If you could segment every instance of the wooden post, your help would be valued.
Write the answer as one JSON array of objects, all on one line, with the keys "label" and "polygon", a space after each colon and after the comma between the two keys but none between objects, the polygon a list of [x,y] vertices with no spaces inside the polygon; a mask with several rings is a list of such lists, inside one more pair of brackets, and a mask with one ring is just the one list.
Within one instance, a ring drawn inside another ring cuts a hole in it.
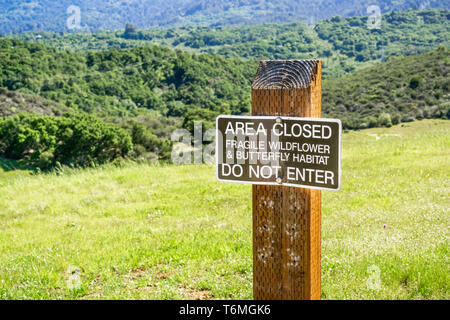
[{"label": "wooden post", "polygon": [[[319,300],[321,296],[321,191],[317,190],[280,186],[253,185],[253,240],[254,300]],[[322,77],[322,63],[317,60],[294,60],[292,61],[262,61],[260,65],[252,86],[252,115],[257,116],[288,116],[321,118]]]}]

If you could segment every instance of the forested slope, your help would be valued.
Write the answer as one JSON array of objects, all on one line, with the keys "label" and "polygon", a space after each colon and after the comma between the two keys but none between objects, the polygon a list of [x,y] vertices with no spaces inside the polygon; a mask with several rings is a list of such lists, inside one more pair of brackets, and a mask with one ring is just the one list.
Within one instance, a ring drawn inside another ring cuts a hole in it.
[{"label": "forested slope", "polygon": [[326,117],[337,117],[343,120],[344,127],[354,129],[379,126],[387,126],[401,122],[413,121],[417,119],[430,118],[450,119],[450,50],[442,47],[437,50],[426,54],[404,57],[392,57],[388,62],[350,74],[341,78],[324,81],[324,106]]},{"label": "forested slope", "polygon": [[127,50],[109,50],[82,54],[56,50],[39,44],[7,39],[0,39],[0,86],[12,90],[19,90],[24,93],[33,93],[75,109],[107,115],[130,115],[137,114],[139,108],[154,110],[168,116],[179,116],[195,108],[226,113],[244,113],[249,111],[250,101],[250,93],[248,89],[257,65],[257,61],[245,61],[238,59],[226,59],[220,56],[207,54],[197,55],[156,46],[152,46]]},{"label": "forested slope", "polygon": [[61,0],[57,1],[45,0],[0,0],[0,32],[6,33],[13,32],[21,32],[33,30],[59,31],[75,31],[68,26],[67,20],[75,21],[79,20],[79,30],[91,31],[108,29],[112,30],[121,28],[127,23],[132,23],[142,28],[165,26],[206,25],[221,25],[269,23],[281,23],[302,20],[311,24],[316,21],[338,15],[344,16],[367,15],[369,5],[377,4],[382,12],[416,9],[439,8],[448,8],[448,1],[442,0],[404,0],[400,1],[384,0],[373,1],[369,0],[216,0],[199,1],[195,0],[110,0],[106,1],[98,0]]},{"label": "forested slope", "polygon": [[[184,126],[190,128],[193,120],[206,120],[206,127],[212,127],[217,114],[245,114],[250,112],[250,86],[257,67],[256,60],[227,59],[217,55],[207,54],[197,55],[156,46],[123,50],[112,50],[84,53],[60,51],[37,44],[14,40],[2,39],[0,45],[0,87],[25,93],[32,93],[74,109],[98,114],[103,117],[109,116],[132,117],[145,114],[147,109],[166,117],[184,117]],[[449,92],[448,70],[450,50],[443,47],[428,54],[391,58],[386,62],[337,79],[324,79],[324,112],[326,116],[335,116],[343,119],[345,128],[386,125],[390,123],[379,116],[388,114],[392,122],[405,121],[427,117],[447,117]]]},{"label": "forested slope", "polygon": [[208,27],[198,27],[140,30],[129,23],[125,31],[111,32],[59,34],[42,32],[24,34],[16,36],[24,40],[37,41],[62,50],[79,51],[132,48],[156,44],[178,49],[200,53],[215,53],[228,57],[239,57],[249,59],[322,59],[324,63],[324,75],[328,77],[339,76],[386,60],[391,56],[419,54],[433,50],[441,45],[450,47],[450,10],[426,10],[422,11],[392,12],[382,16],[380,29],[369,29],[367,17],[335,18],[319,22],[313,27],[308,27],[305,23],[299,22],[284,24],[267,24],[250,26],[206,28]]}]

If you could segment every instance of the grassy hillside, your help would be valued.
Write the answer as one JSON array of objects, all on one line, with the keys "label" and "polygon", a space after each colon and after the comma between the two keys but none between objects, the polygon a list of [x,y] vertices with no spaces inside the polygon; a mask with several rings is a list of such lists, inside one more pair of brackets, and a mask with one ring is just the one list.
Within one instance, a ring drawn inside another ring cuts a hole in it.
[{"label": "grassy hillside", "polygon": [[417,54],[436,49],[439,45],[450,46],[450,15],[448,10],[426,10],[422,11],[394,12],[383,15],[380,29],[368,29],[367,24],[367,17],[335,18],[319,22],[313,27],[308,27],[305,23],[299,22],[284,24],[267,24],[251,26],[215,27],[217,28],[195,27],[164,29],[136,30],[130,26],[126,31],[64,34],[39,32],[16,36],[22,39],[42,42],[53,47],[66,50],[77,51],[130,48],[152,44],[158,44],[184,50],[199,52],[217,53],[227,57],[278,59],[324,59],[324,75],[329,76],[339,76],[357,69],[384,61],[392,56]]},{"label": "grassy hillside", "polygon": [[[58,171],[52,174],[31,175],[25,168],[16,168],[13,162],[0,160],[0,255],[0,299],[92,299],[139,298],[162,299],[188,298],[195,299],[252,299],[251,187],[243,185],[218,183],[215,179],[214,168],[209,166],[154,167],[146,165],[131,165],[120,168],[106,166],[94,169]],[[447,121],[425,120],[391,128],[364,130],[343,135],[343,186],[340,192],[323,192],[322,299],[449,299],[449,206],[450,128]],[[380,269],[380,290],[368,289],[367,284],[372,268]],[[71,287],[74,273],[80,275],[79,286]]]},{"label": "grassy hillside", "polygon": [[[111,0],[107,1],[95,0],[63,0],[57,1],[43,0],[37,1],[33,0],[23,1],[0,0],[0,32],[7,33],[34,30],[44,30],[61,31],[70,30],[66,21],[76,13],[71,6],[79,7],[80,19],[79,27],[84,30],[117,29],[130,22],[142,27],[185,25],[212,25],[251,24],[267,22],[276,23],[299,20],[309,21],[327,18],[337,15],[350,16],[367,14],[367,7],[374,4],[371,0],[317,0],[313,2],[305,0],[212,0],[205,1],[191,0]],[[377,4],[383,12],[412,9],[441,8],[448,8],[448,3],[444,0],[431,0],[426,2],[419,0],[404,0],[400,1],[384,0],[378,0]]]}]

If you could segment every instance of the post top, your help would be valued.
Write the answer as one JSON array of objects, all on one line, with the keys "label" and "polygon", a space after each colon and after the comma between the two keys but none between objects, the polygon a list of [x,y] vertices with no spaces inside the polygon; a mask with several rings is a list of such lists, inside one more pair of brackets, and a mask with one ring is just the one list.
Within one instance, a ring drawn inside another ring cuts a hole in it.
[{"label": "post top", "polygon": [[310,87],[317,67],[321,60],[262,60],[260,64],[252,85],[252,89],[302,89]]}]

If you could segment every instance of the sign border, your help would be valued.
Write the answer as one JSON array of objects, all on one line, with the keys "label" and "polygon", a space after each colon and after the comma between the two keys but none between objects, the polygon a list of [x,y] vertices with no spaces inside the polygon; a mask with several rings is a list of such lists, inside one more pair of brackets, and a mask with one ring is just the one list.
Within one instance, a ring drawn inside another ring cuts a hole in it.
[{"label": "sign border", "polygon": [[[239,184],[256,185],[267,185],[284,186],[302,188],[318,190],[331,191],[340,191],[341,187],[341,169],[342,147],[342,123],[340,119],[322,118],[295,117],[289,116],[249,116],[227,115],[219,115],[216,119],[216,143],[215,141],[216,148],[215,152],[216,170],[216,179],[220,182],[226,182]],[[311,186],[295,184],[271,182],[253,182],[249,181],[229,180],[224,180],[219,178],[219,168],[218,155],[219,141],[218,136],[219,132],[218,125],[219,120],[224,118],[229,119],[248,119],[246,120],[271,119],[275,120],[281,117],[281,120],[291,120],[323,122],[328,122],[337,123],[339,126],[339,135],[338,139],[339,149],[338,174],[338,184],[337,188],[330,188]]]}]

